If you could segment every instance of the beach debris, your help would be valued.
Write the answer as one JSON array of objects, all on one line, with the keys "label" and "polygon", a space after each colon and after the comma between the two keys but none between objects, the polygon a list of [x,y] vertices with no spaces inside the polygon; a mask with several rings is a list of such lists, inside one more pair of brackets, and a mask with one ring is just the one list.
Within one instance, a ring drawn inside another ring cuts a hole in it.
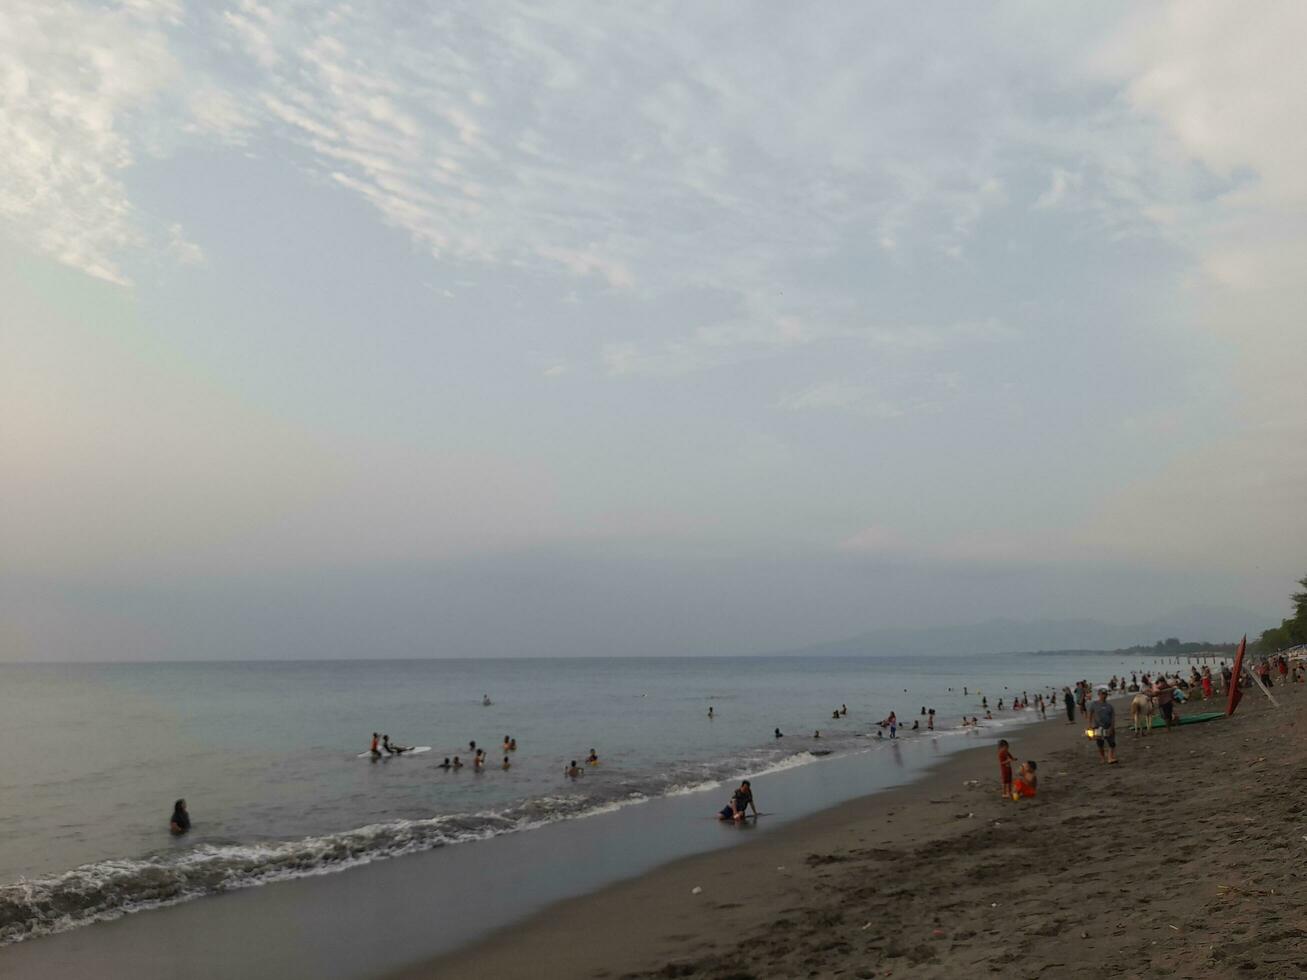
[{"label": "beach debris", "polygon": [[691,895],[696,895],[701,894],[703,890],[701,886],[695,886],[691,891]]}]

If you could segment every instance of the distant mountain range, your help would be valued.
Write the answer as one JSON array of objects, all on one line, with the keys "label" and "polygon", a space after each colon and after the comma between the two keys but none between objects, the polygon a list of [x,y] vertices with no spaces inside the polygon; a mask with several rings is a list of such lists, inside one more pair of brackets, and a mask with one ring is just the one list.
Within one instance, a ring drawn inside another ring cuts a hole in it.
[{"label": "distant mountain range", "polygon": [[887,628],[872,630],[847,639],[814,645],[787,652],[794,654],[837,656],[889,654],[971,654],[1065,650],[1113,650],[1175,637],[1185,641],[1237,642],[1245,632],[1252,639],[1273,623],[1273,616],[1231,607],[1190,606],[1149,622],[1124,627],[1090,619],[1040,620],[1025,622],[1009,619],[996,619],[973,625],[913,628]]}]

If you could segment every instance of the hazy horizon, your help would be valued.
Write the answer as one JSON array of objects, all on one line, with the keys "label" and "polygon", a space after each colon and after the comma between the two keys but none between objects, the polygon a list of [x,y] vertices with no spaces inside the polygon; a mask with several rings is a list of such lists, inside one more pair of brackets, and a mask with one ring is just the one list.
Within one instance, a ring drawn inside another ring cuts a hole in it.
[{"label": "hazy horizon", "polygon": [[17,0],[0,12],[0,661],[363,657],[760,653],[835,640],[878,628],[1083,618],[1133,625],[1191,606],[1238,607],[1277,623],[1307,565],[1307,329],[1300,322],[1307,241],[1307,72],[1296,55],[1307,7],[1108,3],[1080,9],[1009,3],[928,6],[474,4],[422,5],[125,0],[100,4]]}]

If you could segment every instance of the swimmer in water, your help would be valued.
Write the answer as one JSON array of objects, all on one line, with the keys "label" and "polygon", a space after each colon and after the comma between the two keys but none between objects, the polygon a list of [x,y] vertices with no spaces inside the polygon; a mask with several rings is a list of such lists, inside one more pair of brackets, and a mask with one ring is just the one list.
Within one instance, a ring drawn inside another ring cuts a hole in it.
[{"label": "swimmer in water", "polygon": [[714,708],[710,704],[707,714],[708,718],[711,719],[714,717]]},{"label": "swimmer in water", "polygon": [[456,770],[464,767],[464,765],[461,761],[459,756],[456,755],[453,759],[452,765],[452,769]]},{"label": "swimmer in water", "polygon": [[578,778],[583,775],[582,771],[577,764],[576,760],[572,760],[569,766],[565,770],[565,776],[574,779]]},{"label": "swimmer in water", "polygon": [[509,736],[505,734],[503,741],[502,747],[504,752],[510,751],[511,740]]},{"label": "swimmer in water", "polygon": [[188,832],[191,827],[191,823],[185,799],[179,799],[175,801],[173,812],[170,819],[170,831],[173,835],[178,836]]},{"label": "swimmer in water", "polygon": [[511,768],[511,764],[508,755],[505,755],[502,762],[501,769],[505,771]]},{"label": "swimmer in water", "polygon": [[783,734],[777,726],[774,731],[774,737],[778,739],[784,737]]},{"label": "swimmer in water", "polygon": [[821,736],[819,730],[814,730],[813,738],[818,740]]},{"label": "swimmer in water", "polygon": [[509,747],[509,751],[512,752],[517,750],[517,744],[515,738],[510,738]]},{"label": "swimmer in water", "polygon": [[840,712],[842,716],[847,716],[848,710],[846,704],[842,704]]},{"label": "swimmer in water", "polygon": [[594,748],[591,748],[586,761],[588,765],[595,766],[599,764],[599,758]]},{"label": "swimmer in water", "polygon": [[449,757],[445,757],[443,763],[437,767],[442,769],[447,770],[452,769],[452,765]]}]

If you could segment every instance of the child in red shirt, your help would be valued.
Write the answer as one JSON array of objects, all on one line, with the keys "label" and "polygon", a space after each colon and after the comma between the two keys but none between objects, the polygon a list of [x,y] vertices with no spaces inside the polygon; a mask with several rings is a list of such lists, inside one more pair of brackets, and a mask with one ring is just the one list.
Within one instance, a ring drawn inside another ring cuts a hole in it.
[{"label": "child in red shirt", "polygon": [[1012,785],[1013,781],[1012,762],[1014,758],[1009,749],[1009,743],[1005,740],[1000,740],[998,744],[998,758],[1001,775],[1001,793],[1005,798],[1011,796],[1013,791]]}]

